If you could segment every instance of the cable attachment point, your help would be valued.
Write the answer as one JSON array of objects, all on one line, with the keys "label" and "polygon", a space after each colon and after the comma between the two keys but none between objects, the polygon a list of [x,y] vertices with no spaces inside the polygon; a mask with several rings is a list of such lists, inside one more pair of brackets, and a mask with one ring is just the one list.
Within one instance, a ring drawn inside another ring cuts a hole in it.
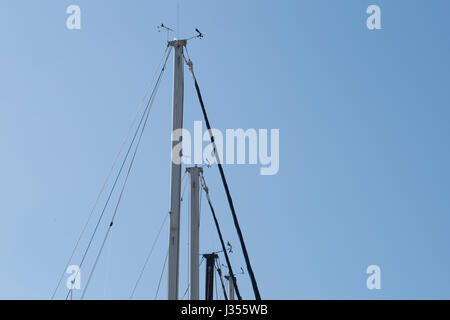
[{"label": "cable attachment point", "polygon": [[207,186],[204,178],[203,173],[201,173],[200,176],[201,180],[200,180],[202,187],[206,194],[209,200],[209,190]]},{"label": "cable attachment point", "polygon": [[192,59],[191,61],[190,59],[186,61],[186,63],[188,66],[191,72],[193,72],[193,64]]}]

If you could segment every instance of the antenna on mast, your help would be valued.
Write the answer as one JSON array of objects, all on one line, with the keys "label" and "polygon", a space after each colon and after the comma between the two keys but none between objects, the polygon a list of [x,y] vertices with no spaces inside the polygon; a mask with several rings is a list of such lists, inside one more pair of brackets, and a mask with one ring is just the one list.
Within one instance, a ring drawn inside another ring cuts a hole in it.
[{"label": "antenna on mast", "polygon": [[199,31],[200,30],[196,28],[195,30],[198,34],[197,38],[198,37],[199,38],[203,38],[204,37],[203,33]]},{"label": "antenna on mast", "polygon": [[163,23],[157,27],[158,32],[160,32],[164,30],[167,31],[167,40],[169,39],[170,33],[171,32],[175,32],[174,30],[166,26]]},{"label": "antenna on mast", "polygon": [[196,31],[197,35],[195,35],[187,39],[187,40],[191,40],[197,38],[201,39],[204,38],[204,34],[197,28],[195,28],[195,33]]}]

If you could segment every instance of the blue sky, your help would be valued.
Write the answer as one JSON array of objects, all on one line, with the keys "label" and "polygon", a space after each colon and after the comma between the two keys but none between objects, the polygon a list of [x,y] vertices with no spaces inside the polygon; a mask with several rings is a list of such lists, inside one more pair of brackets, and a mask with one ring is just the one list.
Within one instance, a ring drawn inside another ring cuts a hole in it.
[{"label": "blue sky", "polygon": [[[280,172],[274,176],[261,176],[257,165],[227,165],[225,170],[263,299],[351,299],[450,298],[449,209],[450,174],[449,125],[450,46],[446,21],[450,7],[448,1],[351,1],[205,1],[50,1],[3,0],[0,4],[0,145],[3,151],[0,160],[0,299],[49,299],[99,191],[164,50],[166,37],[155,29],[162,22],[179,30],[179,37],[192,36],[195,26],[204,32],[207,38],[190,42],[189,50],[213,126],[222,130],[229,128],[280,128]],[[169,206],[169,182],[172,69],[170,65],[161,85],[118,216],[86,298],[127,299]],[[226,241],[231,241],[235,250],[231,257],[235,270],[245,266],[216,167],[205,172]],[[165,228],[135,296],[140,299],[153,299],[167,250],[168,228]],[[201,215],[201,252],[221,250],[204,197]],[[185,124],[188,129],[202,117],[191,79],[186,71]],[[187,288],[187,200],[182,206],[180,293]],[[373,3],[382,7],[382,30],[370,31],[366,28],[366,8]],[[82,7],[82,30],[66,30],[66,8],[73,3]],[[371,291],[366,288],[366,268],[373,263],[381,267],[383,289]],[[108,223],[105,219],[85,266],[90,268]],[[243,297],[253,298],[248,275],[239,275],[238,280]],[[164,277],[158,298],[166,296],[166,281]],[[78,264],[82,254],[79,249],[72,264]],[[57,298],[65,296],[65,288],[60,288]],[[82,283],[89,272],[82,270]]]}]

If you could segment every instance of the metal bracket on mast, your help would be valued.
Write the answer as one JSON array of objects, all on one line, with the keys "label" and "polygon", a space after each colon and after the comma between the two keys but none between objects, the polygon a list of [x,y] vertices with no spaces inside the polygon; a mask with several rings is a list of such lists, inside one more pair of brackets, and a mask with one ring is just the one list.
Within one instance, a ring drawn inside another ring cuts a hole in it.
[{"label": "metal bracket on mast", "polygon": [[176,48],[179,47],[185,47],[187,45],[187,41],[186,39],[180,40],[176,40],[176,39],[172,41],[168,41],[168,46],[172,46]]}]

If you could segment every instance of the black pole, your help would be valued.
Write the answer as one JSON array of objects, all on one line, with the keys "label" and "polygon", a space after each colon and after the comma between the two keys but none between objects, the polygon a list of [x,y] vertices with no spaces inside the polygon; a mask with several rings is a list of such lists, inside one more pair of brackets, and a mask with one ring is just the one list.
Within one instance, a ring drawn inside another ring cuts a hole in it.
[{"label": "black pole", "polygon": [[215,262],[218,256],[214,253],[210,254],[204,254],[203,256],[206,260],[206,269],[205,288],[205,300],[214,300],[214,270]]}]

